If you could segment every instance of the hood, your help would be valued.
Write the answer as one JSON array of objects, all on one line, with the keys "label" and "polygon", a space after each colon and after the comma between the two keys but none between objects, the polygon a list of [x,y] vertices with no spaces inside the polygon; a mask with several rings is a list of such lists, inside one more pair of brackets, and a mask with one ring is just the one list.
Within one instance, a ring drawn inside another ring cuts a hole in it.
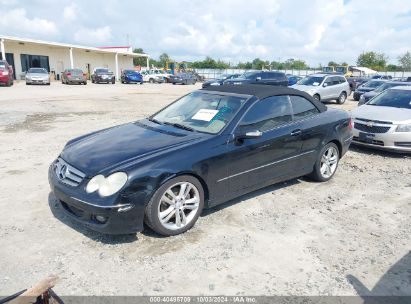
[{"label": "hood", "polygon": [[233,78],[235,79],[225,80],[224,83],[229,84],[236,83],[234,82],[248,83],[252,81],[250,79],[238,78]]},{"label": "hood", "polygon": [[166,152],[172,149],[197,140],[204,137],[205,133],[197,133],[176,129],[171,126],[161,125],[155,124],[147,120],[142,120],[134,123],[130,123],[103,130],[83,136],[68,142],[61,154],[62,158],[72,165],[90,176],[93,176],[101,172],[110,170],[116,167],[138,159],[162,152]]},{"label": "hood", "polygon": [[411,110],[409,109],[389,107],[378,106],[374,106],[366,104],[354,109],[351,113],[353,118],[361,118],[370,120],[385,121],[393,122],[394,124],[399,123],[411,123]]},{"label": "hood", "polygon": [[369,92],[374,90],[377,88],[367,87],[359,87],[355,90],[357,91],[364,92]]}]

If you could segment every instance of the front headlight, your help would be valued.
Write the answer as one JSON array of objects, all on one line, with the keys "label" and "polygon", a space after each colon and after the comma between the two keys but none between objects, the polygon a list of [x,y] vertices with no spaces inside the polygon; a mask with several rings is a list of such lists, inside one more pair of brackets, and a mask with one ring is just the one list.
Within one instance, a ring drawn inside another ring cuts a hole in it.
[{"label": "front headlight", "polygon": [[398,125],[396,129],[396,132],[411,132],[411,124],[401,124],[403,125]]},{"label": "front headlight", "polygon": [[86,187],[86,192],[91,193],[97,191],[103,197],[112,195],[119,191],[123,187],[127,181],[128,177],[126,173],[122,172],[116,172],[105,178],[103,175],[98,175],[92,178],[88,183]]},{"label": "front headlight", "polygon": [[364,95],[361,95],[360,100],[361,101],[365,101],[365,99]]}]

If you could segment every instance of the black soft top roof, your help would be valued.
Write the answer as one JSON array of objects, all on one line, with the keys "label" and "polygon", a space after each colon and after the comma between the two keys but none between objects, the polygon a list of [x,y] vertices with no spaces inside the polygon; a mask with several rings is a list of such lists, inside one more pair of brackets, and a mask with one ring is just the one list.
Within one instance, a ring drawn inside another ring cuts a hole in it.
[{"label": "black soft top roof", "polygon": [[308,94],[304,92],[298,90],[283,86],[262,85],[248,84],[242,85],[229,85],[215,86],[211,86],[201,89],[203,91],[212,91],[226,93],[231,93],[245,95],[249,95],[254,96],[259,99],[263,99],[271,96],[286,95],[292,95],[304,97],[314,104],[321,112],[326,111],[327,107],[323,104],[321,102],[317,101]]}]

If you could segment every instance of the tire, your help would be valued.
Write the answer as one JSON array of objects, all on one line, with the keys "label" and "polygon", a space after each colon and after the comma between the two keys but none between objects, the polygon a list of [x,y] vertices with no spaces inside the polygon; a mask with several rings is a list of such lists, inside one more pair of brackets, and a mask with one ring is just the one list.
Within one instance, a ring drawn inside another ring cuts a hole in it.
[{"label": "tire", "polygon": [[174,82],[171,84],[176,85],[176,83]]},{"label": "tire", "polygon": [[10,78],[5,85],[6,87],[10,87],[11,85],[11,83]]},{"label": "tire", "polygon": [[85,80],[84,85],[87,85],[87,81],[86,82]]},{"label": "tire", "polygon": [[315,100],[320,101],[321,101],[320,96],[317,94],[316,93],[313,97]]},{"label": "tire", "polygon": [[115,84],[115,80],[112,80],[111,83],[114,84]]},{"label": "tire", "polygon": [[345,92],[341,92],[341,93],[338,98],[337,101],[338,104],[344,104],[347,98],[347,94]]},{"label": "tire", "polygon": [[152,78],[150,78],[149,81],[149,83],[154,83],[154,79]]},{"label": "tire", "polygon": [[92,83],[95,83],[94,79],[91,79]]},{"label": "tire", "polygon": [[196,81],[195,81],[191,84],[195,85],[196,83]]},{"label": "tire", "polygon": [[318,156],[312,173],[308,175],[311,178],[316,181],[325,182],[331,179],[337,170],[340,158],[339,150],[336,144],[332,142],[330,142],[323,147],[320,152]]},{"label": "tire", "polygon": [[[152,230],[161,235],[166,236],[170,236],[180,234],[185,232],[192,228],[203,210],[204,204],[204,191],[200,182],[195,178],[189,175],[182,175],[168,181],[158,188],[147,205],[145,211],[145,222]],[[180,199],[178,191],[185,191],[187,199]],[[164,221],[160,221],[160,212],[164,212],[167,210],[171,210],[163,216]],[[174,200],[172,197],[169,193],[173,193]],[[182,190],[183,184],[187,186]],[[176,214],[180,214],[177,219]],[[187,189],[191,189],[186,193]],[[190,209],[186,207],[190,205]]]}]

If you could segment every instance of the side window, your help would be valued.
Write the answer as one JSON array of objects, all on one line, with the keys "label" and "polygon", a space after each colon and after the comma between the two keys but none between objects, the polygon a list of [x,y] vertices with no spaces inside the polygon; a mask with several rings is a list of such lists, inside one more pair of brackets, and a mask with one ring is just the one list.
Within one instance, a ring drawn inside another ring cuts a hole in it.
[{"label": "side window", "polygon": [[273,96],[262,100],[253,105],[246,114],[243,118],[240,124],[240,127],[249,130],[259,130],[263,132],[269,130],[286,123],[290,122],[292,119],[292,111],[288,96]]},{"label": "side window", "polygon": [[328,86],[332,86],[333,84],[333,82],[332,77],[327,77],[324,83],[328,84],[326,85]]},{"label": "side window", "polygon": [[340,81],[339,77],[335,77],[337,76],[333,77],[332,78],[332,83],[333,85],[337,85],[341,82]]},{"label": "side window", "polygon": [[340,83],[344,83],[348,81],[343,77],[339,77],[340,82],[339,80]]},{"label": "side window", "polygon": [[299,120],[319,113],[318,109],[308,100],[303,97],[299,96],[290,96],[290,98],[293,110],[293,120]]}]

